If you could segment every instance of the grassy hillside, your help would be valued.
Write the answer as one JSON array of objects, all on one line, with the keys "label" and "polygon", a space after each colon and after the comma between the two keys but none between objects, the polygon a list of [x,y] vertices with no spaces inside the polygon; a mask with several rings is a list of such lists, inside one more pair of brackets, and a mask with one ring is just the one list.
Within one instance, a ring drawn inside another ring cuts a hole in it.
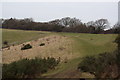
[{"label": "grassy hillside", "polygon": [[[79,73],[76,68],[77,68],[78,63],[80,63],[81,59],[82,58],[89,55],[96,55],[100,53],[107,52],[111,52],[115,50],[116,48],[116,44],[112,42],[115,40],[115,39],[117,35],[113,34],[89,34],[73,33],[52,33],[48,32],[34,31],[29,31],[15,30],[11,30],[3,29],[3,35],[2,40],[5,41],[5,40],[9,42],[11,44],[16,44],[21,43],[32,40],[44,37],[50,35],[56,35],[65,37],[71,41],[71,45],[65,45],[59,41],[54,44],[58,45],[56,44],[59,43],[61,47],[63,44],[65,47],[69,47],[67,51],[68,54],[68,52],[73,55],[71,59],[66,63],[63,62],[59,64],[55,70],[48,71],[48,72],[42,75],[42,76],[51,77],[65,77],[63,78],[70,77],[86,77],[91,78],[89,77],[94,77],[93,75],[86,73]],[[50,46],[53,44],[52,42],[48,49],[52,52],[53,55],[57,55],[57,53],[56,53],[58,50],[56,48],[50,49],[55,46]],[[66,54],[63,49],[63,51],[62,53]],[[66,41],[62,41],[66,43],[67,43],[67,39]],[[45,54],[45,52],[41,53],[44,54]],[[69,55],[69,54],[66,55],[70,56]],[[63,39],[58,39],[61,40]],[[64,38],[63,40],[65,40]],[[60,54],[60,51],[59,52]]]},{"label": "grassy hillside", "polygon": [[[52,34],[50,32],[46,32],[36,31],[29,31],[19,30],[7,29],[0,29],[0,32],[2,30],[2,41],[5,42],[3,41],[8,41],[9,44],[18,44],[28,41],[38,39],[38,38],[46,36]],[[3,44],[3,46],[4,46],[4,45]]]},{"label": "grassy hillside", "polygon": [[[44,76],[49,76],[50,74],[50,77],[69,77],[67,78],[71,77],[71,76],[76,73],[77,75],[72,76],[74,77],[79,77],[83,78],[85,77],[89,78],[92,77],[90,78],[94,77],[94,76],[87,73],[88,74],[84,73],[79,73],[75,71],[78,65],[78,63],[80,63],[82,57],[88,56],[91,55],[96,55],[100,53],[107,52],[111,52],[115,50],[116,48],[116,44],[112,42],[115,40],[115,39],[117,35],[111,34],[89,34],[73,33],[60,33],[60,35],[66,36],[74,40],[74,44],[72,46],[72,52],[73,54],[77,54],[76,58],[75,58],[70,61],[67,62],[69,63],[64,63],[60,64],[56,70],[48,72],[47,74],[44,74]],[[52,76],[51,75],[52,73]]]},{"label": "grassy hillside", "polygon": [[115,43],[114,42],[115,39],[117,35],[113,34],[86,34],[82,33],[84,34],[78,33],[61,33],[61,35],[64,35],[69,37],[74,40],[73,51],[76,53],[85,53],[80,56],[84,55],[82,56],[88,55],[92,55],[103,52],[107,52],[105,51],[109,52],[113,51],[116,47]]}]

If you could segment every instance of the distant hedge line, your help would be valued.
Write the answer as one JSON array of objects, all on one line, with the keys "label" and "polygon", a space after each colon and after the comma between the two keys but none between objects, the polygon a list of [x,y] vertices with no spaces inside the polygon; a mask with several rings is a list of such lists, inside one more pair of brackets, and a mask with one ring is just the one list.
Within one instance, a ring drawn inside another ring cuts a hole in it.
[{"label": "distant hedge line", "polygon": [[[32,18],[28,19],[30,18],[26,19],[15,19],[11,18],[9,19],[4,19],[4,22],[2,24],[2,28],[9,29],[15,29],[26,30],[30,30],[45,31],[60,32],[67,32],[82,33],[90,33],[97,34],[106,33],[104,34],[113,33],[120,33],[120,26],[118,27],[112,28],[106,31],[104,31],[103,27],[107,26],[106,25],[106,21],[103,21],[106,19],[103,19],[98,20],[96,26],[91,25],[87,26],[86,25],[85,23],[84,23],[77,25],[70,26],[68,27],[57,24],[56,25],[53,20],[53,23],[47,22],[46,23],[36,22],[31,19]],[[74,24],[74,22],[71,22],[71,24]],[[101,20],[102,20],[102,23],[104,24],[101,24]],[[66,25],[68,24],[66,23],[65,23]]]}]

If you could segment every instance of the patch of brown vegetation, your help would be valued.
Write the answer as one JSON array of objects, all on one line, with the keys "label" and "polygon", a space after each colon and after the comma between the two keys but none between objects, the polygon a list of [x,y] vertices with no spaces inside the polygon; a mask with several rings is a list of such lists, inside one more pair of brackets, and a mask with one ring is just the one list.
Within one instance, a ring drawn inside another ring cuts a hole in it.
[{"label": "patch of brown vegetation", "polygon": [[[3,63],[8,63],[19,60],[24,58],[28,58],[31,59],[37,57],[42,57],[40,58],[49,57],[55,57],[53,58],[59,59],[60,56],[61,61],[64,61],[67,56],[67,59],[71,59],[75,57],[76,56],[71,53],[73,51],[71,51],[72,49],[70,45],[72,45],[72,40],[71,40],[66,37],[56,35],[52,35],[47,37],[41,38],[40,38],[37,40],[30,41],[19,45],[10,46],[10,49],[9,50],[6,48],[2,50],[2,53]],[[32,45],[32,48],[27,50],[21,50],[21,47],[25,45],[25,44],[29,44]],[[42,43],[46,43],[45,44],[44,46],[38,46]]]}]

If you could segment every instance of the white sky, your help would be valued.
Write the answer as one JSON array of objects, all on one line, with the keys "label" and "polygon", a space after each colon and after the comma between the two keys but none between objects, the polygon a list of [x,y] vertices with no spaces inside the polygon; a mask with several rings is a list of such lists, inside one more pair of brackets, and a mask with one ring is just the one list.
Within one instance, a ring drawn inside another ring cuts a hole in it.
[{"label": "white sky", "polygon": [[120,0],[1,0],[1,2],[118,2]]},{"label": "white sky", "polygon": [[[37,0],[31,0],[28,2],[23,2],[26,0],[22,0],[22,2],[20,2],[13,0],[2,0],[2,18],[27,18],[31,17],[36,21],[45,22],[43,21],[48,21],[65,17],[75,17],[81,20],[83,21],[81,22],[87,22],[92,20],[95,21],[97,19],[103,18],[108,19],[112,26],[114,24],[118,21],[118,0],[103,0],[106,2],[99,2],[102,0],[98,0],[98,3],[97,0],[94,2],[92,2],[93,0],[90,1],[86,0],[83,2],[83,0],[80,1],[82,2],[76,2],[76,0],[75,1],[75,2],[70,1],[62,2],[56,2],[53,0],[50,2],[42,2],[39,0],[37,3]],[[46,1],[48,0],[43,0]]]}]

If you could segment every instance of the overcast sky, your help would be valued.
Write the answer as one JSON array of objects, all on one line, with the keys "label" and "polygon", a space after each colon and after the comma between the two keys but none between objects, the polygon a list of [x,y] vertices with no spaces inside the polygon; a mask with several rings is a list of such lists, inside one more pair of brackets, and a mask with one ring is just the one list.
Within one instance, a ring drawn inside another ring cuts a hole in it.
[{"label": "overcast sky", "polygon": [[43,22],[66,17],[71,17],[71,18],[75,17],[79,19],[83,22],[94,21],[97,19],[103,18],[108,19],[112,26],[114,24],[118,21],[118,3],[116,2],[3,2],[2,5],[2,18],[30,18],[28,17],[35,19],[33,20]]}]

